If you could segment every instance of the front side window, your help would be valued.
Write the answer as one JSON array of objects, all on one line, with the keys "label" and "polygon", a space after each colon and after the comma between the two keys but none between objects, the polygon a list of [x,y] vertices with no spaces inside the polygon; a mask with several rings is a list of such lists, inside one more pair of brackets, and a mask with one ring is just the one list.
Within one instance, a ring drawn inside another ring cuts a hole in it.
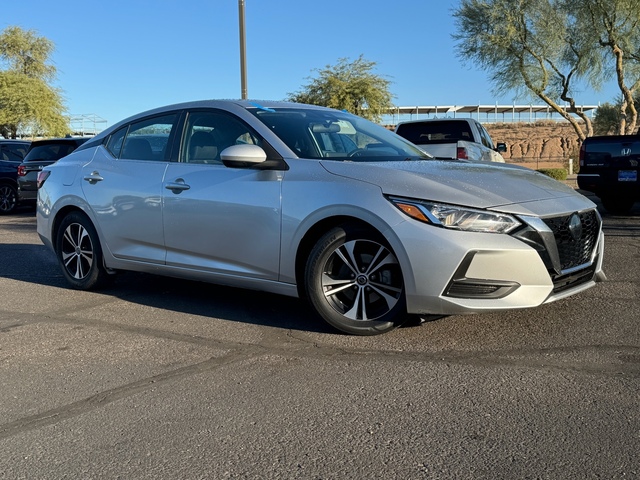
[{"label": "front side window", "polygon": [[340,111],[298,108],[249,108],[248,110],[269,128],[300,158],[315,159],[327,159],[339,161],[389,161],[425,159],[431,158],[424,152],[401,137],[390,131],[363,118]]},{"label": "front side window", "polygon": [[480,133],[481,138],[483,145],[487,147],[487,148],[494,149],[493,141],[492,140],[489,134],[486,130],[481,124],[477,123],[476,124],[476,125]]},{"label": "front side window", "polygon": [[232,145],[245,144],[251,144],[263,146],[263,142],[249,126],[235,117],[228,114],[216,111],[195,111],[189,113],[184,134],[181,161],[187,163],[214,164],[221,164],[220,153],[226,148]]}]

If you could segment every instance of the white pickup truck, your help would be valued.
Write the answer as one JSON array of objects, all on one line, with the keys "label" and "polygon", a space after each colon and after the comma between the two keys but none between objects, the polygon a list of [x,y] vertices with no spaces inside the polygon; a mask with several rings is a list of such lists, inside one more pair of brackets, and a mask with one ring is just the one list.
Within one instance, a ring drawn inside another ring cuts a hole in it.
[{"label": "white pickup truck", "polygon": [[446,158],[472,161],[495,162],[502,162],[506,161],[499,152],[506,152],[506,144],[498,143],[495,147],[488,132],[479,122],[471,118],[447,118],[445,119],[430,119],[401,122],[396,127],[395,132],[415,144],[428,153],[437,158]]}]

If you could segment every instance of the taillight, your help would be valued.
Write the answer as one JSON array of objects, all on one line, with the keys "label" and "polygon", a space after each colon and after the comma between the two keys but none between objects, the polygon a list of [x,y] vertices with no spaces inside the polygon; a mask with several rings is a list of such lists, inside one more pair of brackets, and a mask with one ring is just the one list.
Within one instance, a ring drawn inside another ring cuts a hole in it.
[{"label": "taillight", "polygon": [[37,187],[38,189],[42,187],[46,180],[49,176],[51,172],[44,170],[46,171],[41,171],[38,173],[37,180]]},{"label": "taillight", "polygon": [[579,152],[579,166],[584,166],[584,162],[586,153],[586,149],[584,143],[585,142],[583,142],[580,147]]},{"label": "taillight", "polygon": [[467,160],[469,159],[466,148],[462,147],[457,147],[457,158],[459,159],[463,159]]},{"label": "taillight", "polygon": [[25,176],[26,174],[26,167],[23,165],[19,165],[17,171],[17,175],[20,176]]}]

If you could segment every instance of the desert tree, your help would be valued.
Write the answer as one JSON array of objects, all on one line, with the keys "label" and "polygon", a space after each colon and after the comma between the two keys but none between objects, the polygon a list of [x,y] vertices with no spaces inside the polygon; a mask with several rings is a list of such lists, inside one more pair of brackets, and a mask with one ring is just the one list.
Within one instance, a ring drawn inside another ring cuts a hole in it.
[{"label": "desert tree", "polygon": [[296,102],[325,106],[347,111],[371,120],[380,121],[382,117],[393,105],[393,97],[389,89],[391,82],[382,76],[374,73],[376,62],[365,60],[361,54],[356,60],[351,61],[347,58],[340,58],[336,65],[328,65],[321,69],[316,69],[317,76],[309,78],[309,83],[303,86],[299,92],[288,94],[288,100]]},{"label": "desert tree", "polygon": [[[621,96],[619,96],[615,103],[606,102],[598,106],[593,119],[594,135],[611,135],[620,134],[621,115],[627,126],[626,118],[630,117],[629,106],[640,105],[640,90],[635,90],[633,97],[633,102],[630,103]],[[634,133],[634,130],[629,130],[628,134]],[[625,111],[625,104],[627,107]]]},{"label": "desert tree", "polygon": [[616,105],[606,102],[598,106],[593,118],[593,127],[595,135],[610,135],[618,133],[620,124],[620,109],[619,105]]},{"label": "desert tree", "polygon": [[51,41],[38,35],[33,30],[24,30],[16,26],[9,26],[0,35],[0,134],[6,137],[15,138],[19,131],[27,131],[34,135],[62,135],[69,132],[68,122],[64,115],[65,109],[61,91],[50,84],[56,78],[56,68],[48,62],[55,47]]},{"label": "desert tree", "polygon": [[636,0],[562,0],[563,8],[574,16],[575,22],[583,32],[583,36],[589,36],[593,41],[593,47],[606,62],[609,67],[606,71],[606,79],[614,78],[620,91],[622,99],[618,104],[619,110],[618,134],[630,134],[635,130],[638,121],[637,102],[636,92],[640,86],[640,2]]},{"label": "desert tree", "polygon": [[[458,32],[453,35],[456,45],[457,55],[465,62],[473,62],[489,73],[496,95],[514,92],[519,96],[528,96],[538,98],[548,105],[571,124],[581,140],[592,134],[591,119],[583,112],[574,96],[575,84],[583,79],[597,86],[601,78],[601,64],[597,55],[573,18],[555,0],[462,0],[459,7],[453,12]],[[563,102],[567,105],[566,109],[561,106]]]}]

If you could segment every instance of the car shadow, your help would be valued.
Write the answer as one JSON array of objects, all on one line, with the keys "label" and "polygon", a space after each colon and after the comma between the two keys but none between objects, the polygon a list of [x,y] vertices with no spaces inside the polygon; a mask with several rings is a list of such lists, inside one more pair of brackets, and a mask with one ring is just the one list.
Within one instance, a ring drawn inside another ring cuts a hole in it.
[{"label": "car shadow", "polygon": [[117,274],[110,285],[99,291],[131,302],[165,310],[250,324],[319,333],[337,333],[331,327],[315,315],[305,302],[299,299],[270,293],[182,279],[135,272],[123,272]]},{"label": "car shadow", "polygon": [[601,201],[596,197],[589,197],[596,205],[600,213],[604,216],[612,216],[610,217],[625,216],[636,217],[640,216],[640,201],[635,202],[632,208],[626,213],[612,213],[605,209]]},{"label": "car shadow", "polygon": [[640,236],[640,225],[637,220],[640,218],[640,201],[636,202],[630,212],[623,214],[613,214],[609,212],[604,208],[600,199],[593,193],[581,190],[576,190],[580,193],[588,198],[595,203],[600,214],[603,220],[603,229],[606,236],[629,237],[636,237]]},{"label": "car shadow", "polygon": [[612,214],[608,212],[599,204],[598,208],[603,220],[603,229],[605,236],[628,237],[640,237],[640,224],[638,221],[640,218],[640,202],[637,202],[633,209],[628,214]]},{"label": "car shadow", "polygon": [[[113,280],[98,292],[130,302],[164,310],[237,322],[318,333],[338,333],[316,315],[304,301],[296,298],[256,291],[136,272],[124,272],[114,275]],[[44,245],[32,244],[0,244],[0,278],[10,279],[52,287],[68,289],[68,284],[61,273],[55,257]]]}]

